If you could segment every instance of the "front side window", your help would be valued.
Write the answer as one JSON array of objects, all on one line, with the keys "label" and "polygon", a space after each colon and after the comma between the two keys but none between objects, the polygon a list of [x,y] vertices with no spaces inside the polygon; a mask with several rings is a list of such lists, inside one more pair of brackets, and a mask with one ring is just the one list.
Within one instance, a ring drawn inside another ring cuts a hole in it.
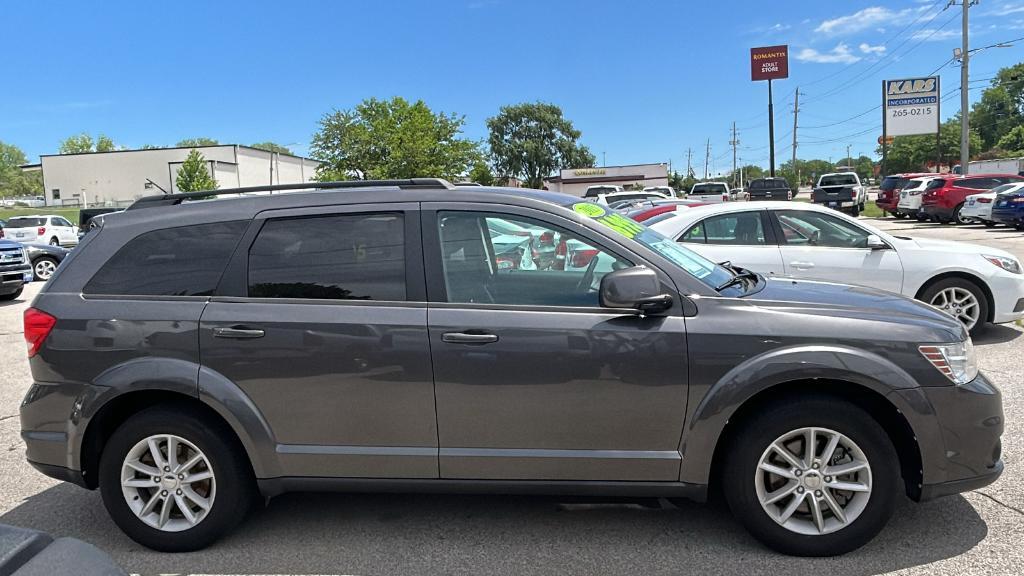
[{"label": "front side window", "polygon": [[726,214],[708,218],[703,221],[705,240],[706,244],[737,245],[766,245],[760,212],[742,212]]},{"label": "front side window", "polygon": [[444,278],[448,302],[486,304],[599,307],[598,291],[601,278],[610,271],[632,266],[629,262],[559,227],[537,220],[516,216],[469,212],[441,212],[438,217]]},{"label": "front side window", "polygon": [[839,248],[866,248],[869,233],[857,226],[828,214],[809,211],[787,211],[777,211],[778,220],[783,232],[784,243],[788,245]]},{"label": "front side window", "polygon": [[208,296],[213,294],[229,258],[247,224],[245,220],[162,229],[142,234],[127,243],[101,267],[83,289],[84,294],[109,295],[188,296]]},{"label": "front side window", "polygon": [[369,213],[268,220],[261,229],[249,251],[248,266],[248,293],[249,297],[272,298],[345,300],[402,301],[406,298],[404,219],[399,213]]}]

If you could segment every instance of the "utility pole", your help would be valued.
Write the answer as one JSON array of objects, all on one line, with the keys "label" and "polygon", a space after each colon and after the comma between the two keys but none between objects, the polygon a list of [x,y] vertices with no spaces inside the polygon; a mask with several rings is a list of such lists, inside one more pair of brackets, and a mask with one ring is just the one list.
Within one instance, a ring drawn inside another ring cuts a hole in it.
[{"label": "utility pole", "polygon": [[687,153],[687,169],[685,178],[690,178],[692,171],[692,166],[691,162],[692,158],[692,148],[688,148]]},{"label": "utility pole", "polygon": [[738,176],[737,171],[737,146],[739,143],[737,136],[736,125],[735,120],[732,125],[732,138],[730,141],[733,150],[732,173],[736,188],[742,186],[742,181],[736,181]]},{"label": "utility pole", "polygon": [[852,159],[850,153],[851,146],[848,143],[846,147],[847,151],[847,162],[846,164],[848,168],[852,168]]},{"label": "utility pole", "polygon": [[799,189],[800,183],[800,173],[797,167],[797,148],[798,144],[797,133],[798,122],[799,102],[799,88],[797,88],[795,94],[794,106],[793,113],[794,117],[793,124],[792,147],[792,161],[791,166],[795,173],[797,180],[796,185]]},{"label": "utility pole", "polygon": [[602,154],[602,166],[605,167],[607,166],[606,161],[606,152],[603,151]]},{"label": "utility pole", "polygon": [[969,8],[977,0],[962,0],[962,36],[961,99],[961,149],[960,156],[961,172],[964,176],[969,173],[968,165],[969,161],[969,111],[968,107],[969,85]]},{"label": "utility pole", "polygon": [[704,179],[707,180],[709,176],[709,172],[708,171],[709,167],[710,153],[710,138],[707,141],[706,149],[705,164]]}]

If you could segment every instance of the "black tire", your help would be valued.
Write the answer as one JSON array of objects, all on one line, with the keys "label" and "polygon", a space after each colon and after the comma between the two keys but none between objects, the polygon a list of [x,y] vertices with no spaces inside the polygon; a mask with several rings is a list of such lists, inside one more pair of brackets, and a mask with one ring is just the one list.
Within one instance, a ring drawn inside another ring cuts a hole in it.
[{"label": "black tire", "polygon": [[918,220],[916,221],[923,223],[929,221],[929,217],[925,215],[919,213],[914,217]]},{"label": "black tire", "polygon": [[897,219],[903,219],[907,217],[907,214],[901,213],[895,212],[897,213],[893,213],[893,216]]},{"label": "black tire", "polygon": [[994,227],[998,224],[997,223],[993,221],[989,221],[985,220],[987,221],[982,221],[985,227],[990,228]]},{"label": "black tire", "polygon": [[[824,396],[809,396],[801,399],[790,398],[759,410],[748,420],[741,422],[728,448],[728,458],[722,471],[725,497],[733,514],[755,538],[776,551],[797,556],[837,556],[859,548],[871,540],[885,527],[897,503],[897,495],[903,492],[899,462],[892,441],[870,414],[846,400]],[[870,498],[860,515],[847,526],[833,532],[821,535],[806,535],[793,532],[777,523],[761,506],[755,490],[755,474],[763,453],[771,443],[786,433],[805,427],[818,427],[831,429],[848,437],[862,449],[871,467],[872,488]]]},{"label": "black tire", "polygon": [[[141,411],[128,419],[114,432],[105,445],[99,466],[99,485],[105,506],[113,520],[127,536],[146,547],[163,552],[181,552],[199,550],[211,544],[234,528],[246,515],[255,499],[255,482],[244,451],[229,440],[234,433],[221,423],[204,420],[193,415],[196,411],[181,407],[159,406]],[[158,434],[172,434],[188,440],[206,455],[215,473],[216,493],[208,515],[192,527],[178,532],[168,532],[147,525],[129,508],[121,487],[121,466],[129,451],[141,440]]]},{"label": "black tire", "polygon": [[1024,230],[1024,223],[1019,223],[1015,224],[1015,229],[1019,231]]},{"label": "black tire", "polygon": [[927,287],[921,294],[919,299],[924,302],[930,304],[936,295],[944,289],[955,287],[964,289],[970,291],[977,300],[979,309],[979,315],[974,327],[970,331],[970,336],[975,337],[987,330],[988,324],[989,304],[984,292],[977,284],[969,280],[962,278],[953,277],[944,279],[934,283]]},{"label": "black tire", "polygon": [[60,246],[60,243],[58,238],[56,237],[52,237],[49,242],[49,245],[54,246]]},{"label": "black tire", "polygon": [[12,293],[0,295],[0,301],[8,301],[16,299],[21,295],[23,291],[23,287]]},{"label": "black tire", "polygon": [[860,213],[862,208],[860,205],[854,204],[852,208],[850,210],[850,215],[855,218],[858,217]]},{"label": "black tire", "polygon": [[33,281],[45,281],[49,279],[49,277],[43,278],[38,271],[38,265],[43,262],[48,262],[53,264],[55,270],[59,263],[55,258],[48,256],[41,256],[32,262],[33,272]]},{"label": "black tire", "polygon": [[968,223],[962,216],[961,213],[963,206],[963,202],[962,204],[957,205],[953,212],[950,220],[953,224],[958,225],[964,225]]}]

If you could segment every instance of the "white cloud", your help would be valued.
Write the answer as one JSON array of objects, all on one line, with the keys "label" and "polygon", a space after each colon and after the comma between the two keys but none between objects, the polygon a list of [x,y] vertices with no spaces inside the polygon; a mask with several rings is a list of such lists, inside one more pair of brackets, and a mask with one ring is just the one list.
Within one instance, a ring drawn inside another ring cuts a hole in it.
[{"label": "white cloud", "polygon": [[882,45],[873,46],[867,43],[862,43],[858,46],[861,52],[867,54],[872,54],[881,55],[886,51],[886,47]]},{"label": "white cloud", "polygon": [[814,31],[818,33],[833,35],[852,34],[880,26],[906,21],[907,17],[928,7],[910,8],[899,10],[893,10],[888,8],[875,6],[866,8],[852,14],[825,20],[818,25]]},{"label": "white cloud", "polygon": [[942,41],[960,38],[960,30],[955,30],[920,29],[914,33],[911,38],[917,40]]},{"label": "white cloud", "polygon": [[993,10],[988,13],[989,14],[997,16],[1004,16],[1014,14],[1024,13],[1024,3],[1019,3],[1007,2],[998,6]]},{"label": "white cloud", "polygon": [[779,32],[787,30],[792,27],[788,24],[776,23],[769,28],[769,31],[775,32]]},{"label": "white cloud", "polygon": [[820,52],[812,48],[805,48],[799,51],[795,56],[797,60],[805,62],[820,63],[852,63],[861,60],[861,57],[854,55],[847,44],[843,43],[839,43],[831,51],[825,52]]}]

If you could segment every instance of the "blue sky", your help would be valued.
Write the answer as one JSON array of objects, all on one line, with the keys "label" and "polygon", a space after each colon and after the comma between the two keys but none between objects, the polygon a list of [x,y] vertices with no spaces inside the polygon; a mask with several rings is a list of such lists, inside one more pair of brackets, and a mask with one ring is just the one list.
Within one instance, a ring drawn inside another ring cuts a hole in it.
[{"label": "blue sky", "polygon": [[[881,117],[878,106],[882,79],[927,75],[948,61],[959,42],[960,7],[943,10],[947,0],[719,2],[630,2],[501,0],[336,2],[277,2],[156,3],[152,2],[5,2],[0,41],[9,69],[0,88],[0,140],[20,146],[31,157],[56,152],[60,139],[80,132],[105,133],[123,147],[173,143],[185,137],[208,136],[230,144],[274,140],[305,154],[319,117],[333,108],[350,108],[366,97],[423,99],[435,110],[466,115],[466,136],[486,139],[486,120],[504,104],[540,100],[556,103],[583,133],[582,141],[610,165],[669,160],[679,170],[689,147],[702,173],[705,141],[710,137],[712,173],[731,168],[730,127],[738,122],[741,162],[767,165],[767,84],[749,80],[749,47],[790,44],[790,78],[775,83],[776,134],[779,162],[790,156],[793,92],[801,88],[798,156],[839,159],[850,152],[873,154]],[[972,9],[972,46],[978,47],[1024,36],[1024,0],[984,0]],[[1024,60],[1024,41],[1011,48],[985,50],[972,59],[972,87],[980,87],[1001,67]],[[941,68],[944,118],[956,111],[959,68],[952,63]]]}]

